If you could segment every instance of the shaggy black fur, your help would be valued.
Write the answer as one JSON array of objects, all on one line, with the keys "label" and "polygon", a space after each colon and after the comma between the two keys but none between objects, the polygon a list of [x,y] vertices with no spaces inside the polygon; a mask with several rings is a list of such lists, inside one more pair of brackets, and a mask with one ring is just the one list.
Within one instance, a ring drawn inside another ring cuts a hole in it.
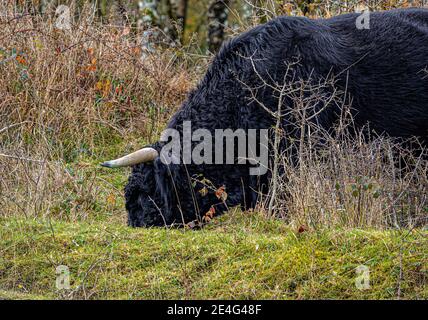
[{"label": "shaggy black fur", "polygon": [[[245,83],[256,89],[257,98],[274,111],[277,107],[278,97],[269,87],[263,86],[248,57],[253,57],[258,73],[270,83],[283,81],[287,62],[299,57],[301,63],[293,69],[293,79],[310,79],[315,83],[334,74],[338,88],[349,93],[357,127],[368,123],[375,132],[398,137],[419,136],[423,142],[428,143],[428,76],[422,71],[428,67],[428,9],[407,9],[371,14],[370,29],[360,30],[356,28],[357,14],[348,14],[324,20],[312,20],[300,17],[281,17],[251,30],[235,38],[225,45],[212,63],[204,78],[169,123],[167,127],[182,130],[183,121],[192,120],[192,129],[205,128],[211,131],[217,128],[244,129],[271,128],[274,121],[263,108],[251,101],[249,92],[241,83]],[[181,224],[200,218],[213,206],[218,214],[233,206],[241,205],[247,208],[253,207],[257,200],[257,192],[269,179],[268,175],[260,177],[248,176],[248,165],[164,165],[159,158],[152,163],[141,164],[134,167],[125,190],[129,225],[136,227]],[[213,190],[204,196],[202,183],[193,181],[192,177],[204,177],[210,180],[214,187],[225,186],[228,197],[225,204],[216,197]],[[330,128],[338,117],[338,108],[326,108],[316,119],[324,128]],[[153,147],[160,151],[163,143],[156,143]],[[293,120],[285,117],[283,125]],[[293,107],[285,102],[284,108]]]}]

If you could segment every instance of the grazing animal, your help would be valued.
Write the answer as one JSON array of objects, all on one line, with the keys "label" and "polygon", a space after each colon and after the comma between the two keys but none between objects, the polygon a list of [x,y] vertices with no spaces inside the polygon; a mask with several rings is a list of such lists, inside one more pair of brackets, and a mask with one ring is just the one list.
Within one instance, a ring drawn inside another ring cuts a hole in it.
[{"label": "grazing animal", "polygon": [[[332,76],[335,80],[335,87],[346,93],[351,104],[355,125],[360,128],[367,124],[378,133],[403,138],[418,136],[424,144],[428,142],[428,15],[427,9],[405,9],[371,13],[369,29],[357,28],[356,22],[360,14],[347,14],[327,19],[314,20],[303,17],[281,17],[254,28],[236,37],[224,45],[211,64],[206,74],[168,124],[167,128],[175,129],[183,136],[183,121],[191,121],[192,130],[204,128],[212,132],[216,129],[266,129],[275,125],[275,119],[267,109],[276,112],[279,97],[271,85],[292,79],[304,79],[314,84],[319,83]],[[270,175],[253,176],[249,174],[252,163],[228,164],[165,164],[159,156],[167,141],[160,141],[125,157],[104,163],[106,167],[134,166],[125,190],[129,226],[135,227],[148,226],[183,225],[204,216],[209,212],[219,214],[234,206],[255,207],[260,189],[266,191]],[[340,104],[325,108],[321,103],[315,107],[317,124],[328,130],[337,122],[340,112]],[[288,96],[282,100],[284,111],[293,108],[293,102]],[[285,112],[280,124],[285,127],[295,121]],[[215,189],[221,186],[227,197],[221,198]],[[297,58],[298,62],[289,70],[286,63]],[[324,95],[332,95],[333,88],[325,87]],[[267,108],[263,108],[256,101],[261,102]]]}]

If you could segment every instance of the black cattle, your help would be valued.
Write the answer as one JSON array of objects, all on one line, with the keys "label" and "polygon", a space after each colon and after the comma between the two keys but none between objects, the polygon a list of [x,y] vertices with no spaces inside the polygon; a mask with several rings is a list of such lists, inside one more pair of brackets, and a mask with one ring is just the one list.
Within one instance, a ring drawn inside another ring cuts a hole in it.
[{"label": "black cattle", "polygon": [[[326,19],[313,20],[302,17],[281,17],[246,32],[226,43],[215,58],[201,82],[189,95],[179,111],[172,118],[167,127],[176,129],[182,134],[183,121],[192,121],[192,129],[205,128],[211,131],[218,128],[245,129],[271,128],[276,121],[254,98],[273,111],[278,107],[278,95],[269,84],[301,79],[317,84],[333,76],[335,80],[335,87],[346,94],[351,102],[356,126],[361,127],[369,123],[371,129],[381,134],[405,138],[417,135],[423,143],[428,143],[428,76],[426,72],[428,64],[428,9],[406,9],[371,13],[369,29],[359,29],[356,24],[359,14],[348,14]],[[261,182],[267,184],[270,175],[259,177],[249,175],[248,171],[251,164],[219,165],[174,164],[168,165],[161,161],[159,154],[166,142],[158,142],[128,157],[105,163],[104,166],[115,167],[125,165],[134,165],[125,193],[129,225],[136,227],[145,226],[181,225],[200,218],[213,207],[218,214],[237,204],[247,208],[255,205]],[[319,111],[314,120],[326,130],[334,125],[340,112],[340,104],[326,108],[321,104],[315,108]],[[228,199],[220,200],[213,189],[224,185]],[[292,100],[285,97],[283,105],[284,111],[294,107]],[[196,182],[201,176],[214,187],[203,191],[204,183]],[[294,120],[285,113],[281,123],[285,127]],[[298,61],[292,68],[292,72],[286,76],[286,72],[289,61]],[[326,95],[332,94],[332,88],[325,87]]]}]

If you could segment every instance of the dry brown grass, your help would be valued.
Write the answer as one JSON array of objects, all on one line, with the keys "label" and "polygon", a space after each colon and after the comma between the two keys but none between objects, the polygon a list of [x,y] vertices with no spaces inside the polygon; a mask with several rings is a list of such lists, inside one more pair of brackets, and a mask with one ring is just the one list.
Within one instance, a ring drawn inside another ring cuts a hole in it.
[{"label": "dry brown grass", "polygon": [[426,149],[424,160],[422,155],[415,154],[398,143],[384,137],[378,137],[368,140],[362,132],[356,138],[345,135],[323,135],[323,147],[313,147],[321,141],[316,138],[303,142],[304,153],[299,154],[299,166],[291,164],[289,156],[284,154],[280,159],[284,174],[279,177],[279,188],[275,203],[275,213],[297,227],[304,226],[317,229],[338,227],[353,228],[409,228],[420,227],[428,224],[428,165]]},{"label": "dry brown grass", "polygon": [[0,27],[2,31],[0,38],[0,89],[0,197],[1,215],[48,216],[68,217],[72,219],[84,218],[92,211],[108,213],[123,211],[121,191],[124,181],[123,172],[104,177],[102,172],[96,166],[100,159],[126,152],[156,140],[165,123],[180,104],[189,89],[199,76],[195,68],[190,67],[196,62],[177,48],[163,48],[142,61],[140,40],[143,30],[126,27],[115,27],[89,22],[89,16],[81,16],[79,21],[74,22],[71,30],[60,30],[55,27],[55,17],[17,13],[14,8],[3,1],[0,5]]}]

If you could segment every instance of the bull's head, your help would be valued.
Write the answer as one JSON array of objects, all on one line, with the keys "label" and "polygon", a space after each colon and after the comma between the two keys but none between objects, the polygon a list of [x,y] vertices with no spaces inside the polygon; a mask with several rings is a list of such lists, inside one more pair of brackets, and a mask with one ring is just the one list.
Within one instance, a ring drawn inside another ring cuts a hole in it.
[{"label": "bull's head", "polygon": [[135,227],[164,226],[166,225],[186,223],[196,218],[194,211],[190,212],[186,209],[186,216],[182,215],[176,206],[177,195],[173,192],[178,192],[173,188],[180,188],[179,181],[174,180],[178,168],[171,165],[169,166],[164,164],[160,161],[159,152],[154,148],[150,147],[146,147],[121,158],[103,163],[102,166],[110,168],[116,168],[132,166],[133,170],[125,189],[126,207],[128,214],[128,225]]},{"label": "bull's head", "polygon": [[[205,168],[201,166],[193,166],[166,164],[161,161],[159,146],[155,145],[142,149],[118,159],[106,162],[101,165],[110,168],[116,168],[130,166],[134,167],[125,188],[126,208],[128,212],[128,225],[135,227],[166,226],[174,225],[181,226],[193,221],[198,223],[203,222],[207,212],[210,216],[220,214],[230,207],[241,203],[243,182],[239,179],[242,174],[236,172],[236,166],[229,174],[225,174],[225,167],[220,172],[218,167]],[[228,182],[223,177],[227,177],[228,181],[237,181],[226,199],[219,199],[217,189]],[[207,184],[208,179],[203,178],[201,183],[199,178],[205,174],[219,178],[210,185]],[[232,180],[235,174],[237,179]]]}]

